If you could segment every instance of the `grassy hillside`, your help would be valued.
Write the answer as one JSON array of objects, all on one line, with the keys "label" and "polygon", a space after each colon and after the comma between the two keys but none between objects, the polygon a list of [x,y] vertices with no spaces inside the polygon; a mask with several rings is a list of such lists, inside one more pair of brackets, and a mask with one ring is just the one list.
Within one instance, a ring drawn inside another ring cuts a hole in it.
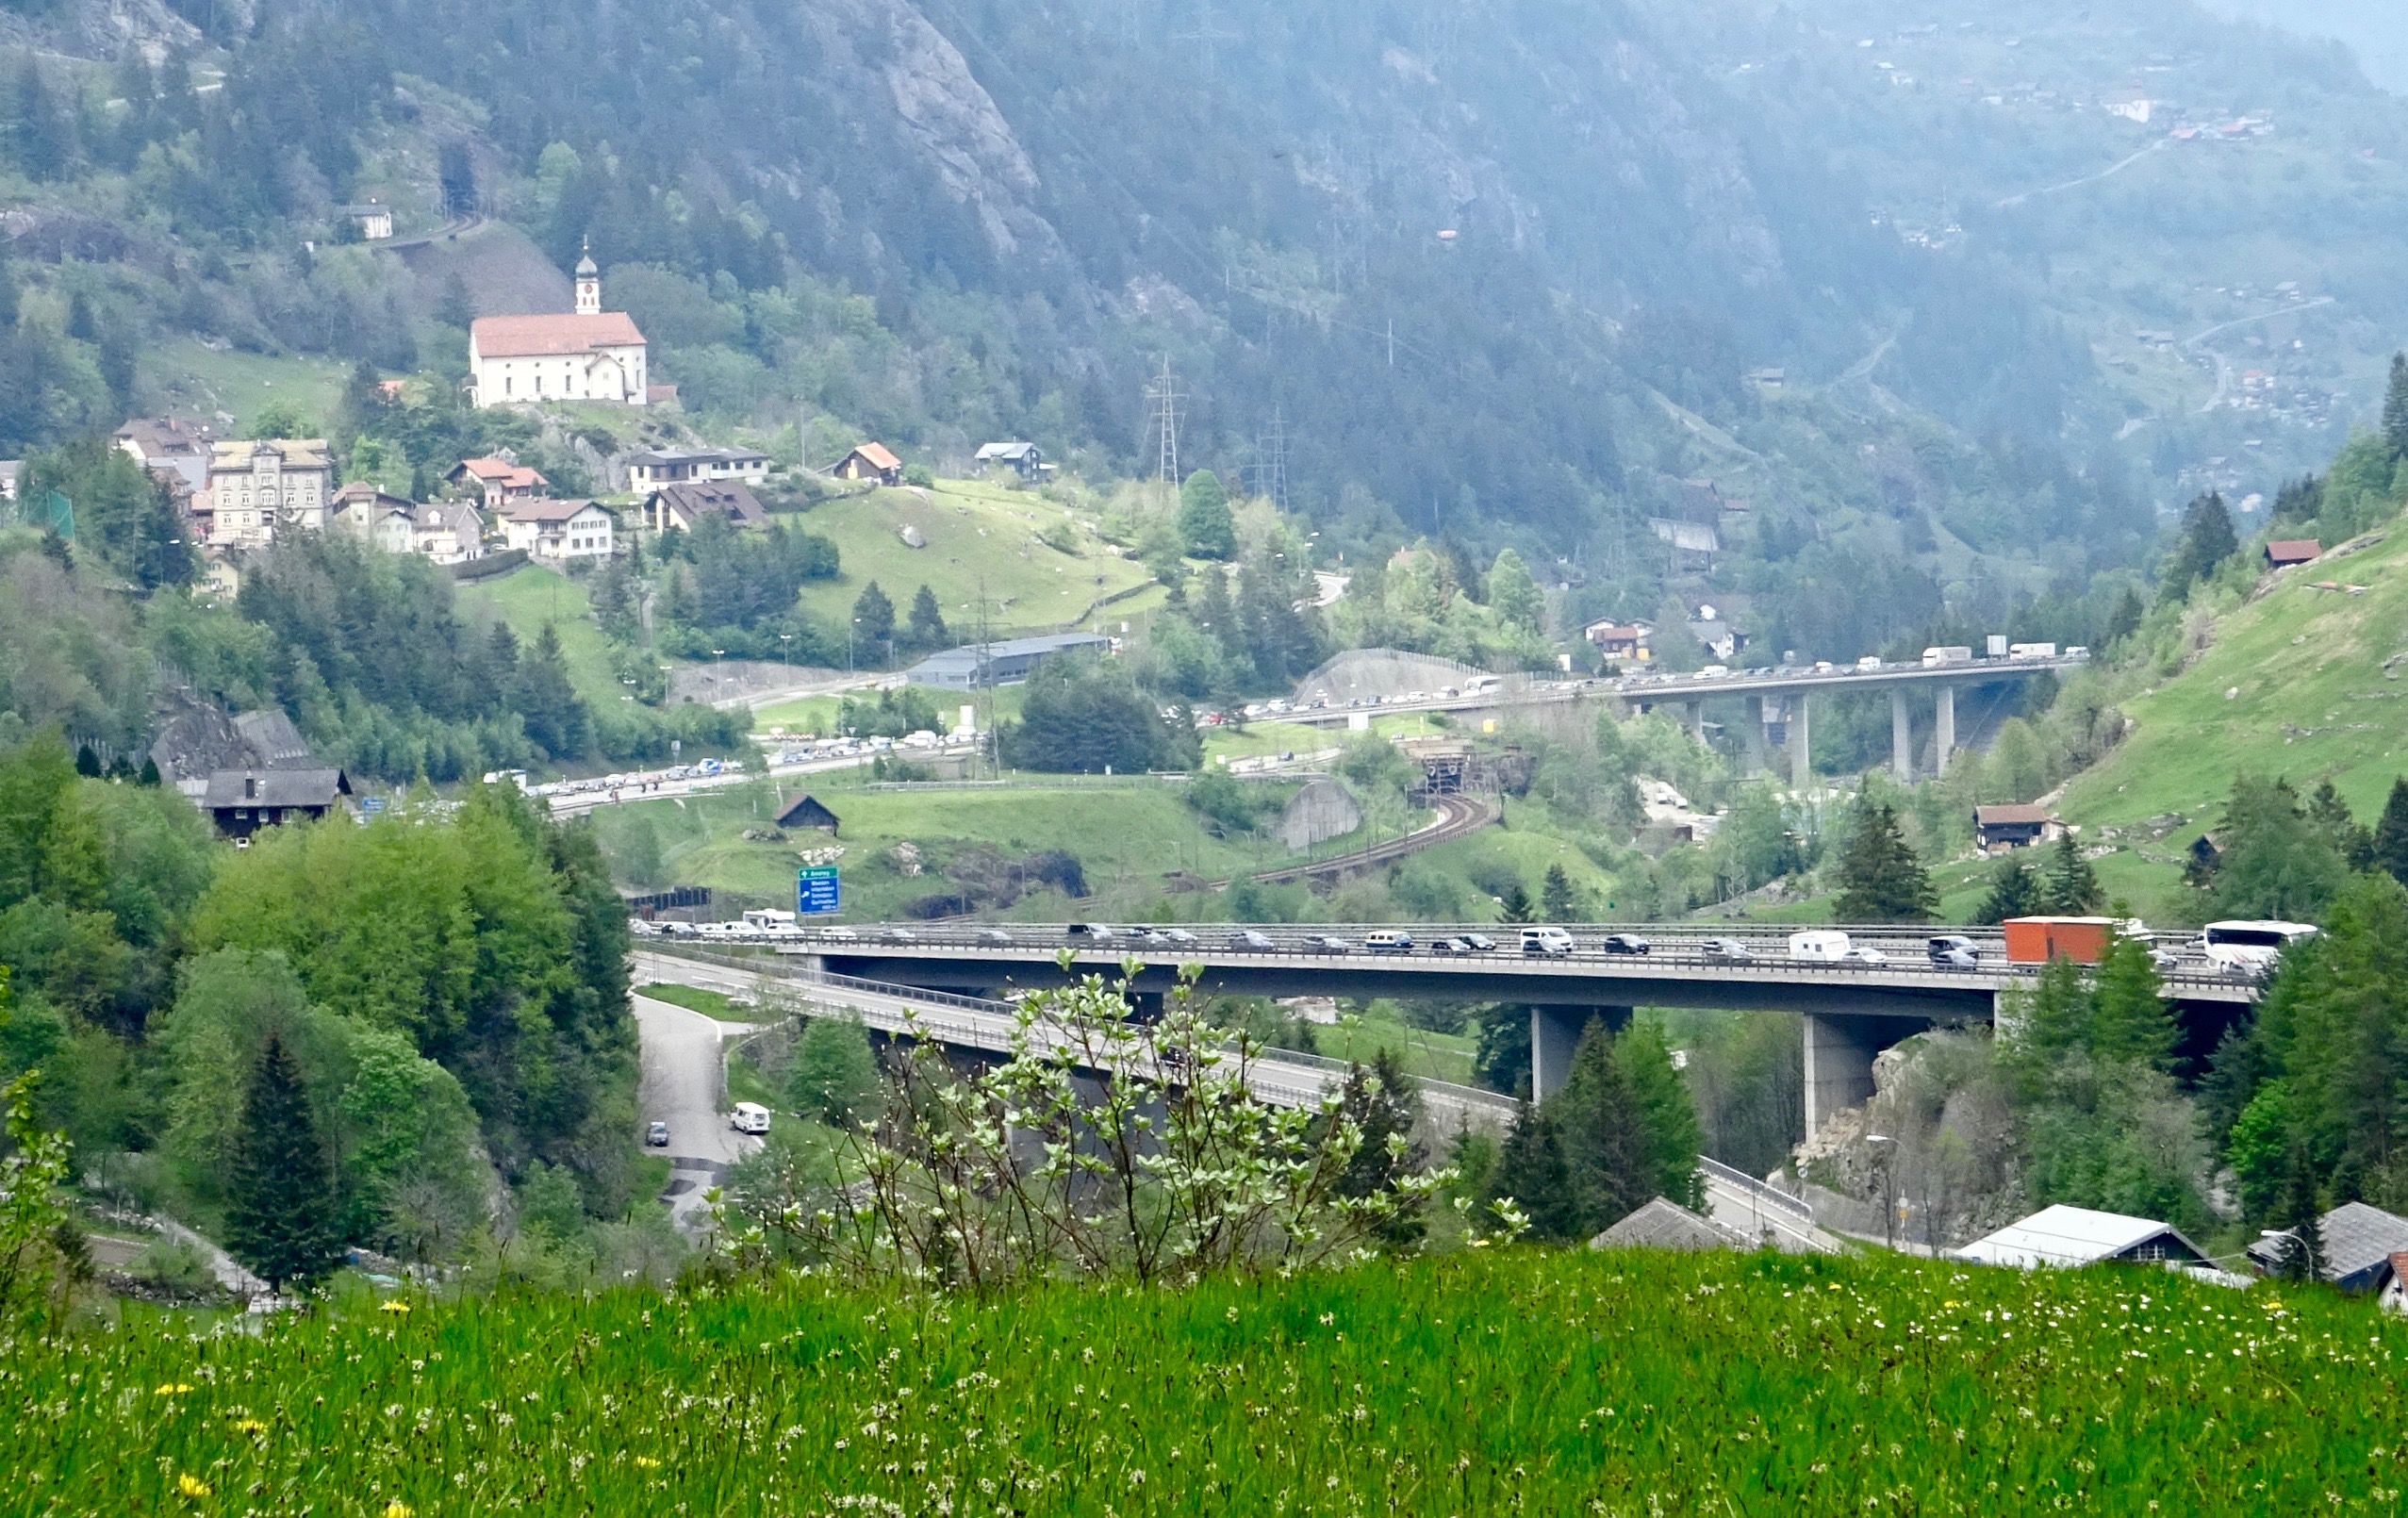
[{"label": "grassy hillside", "polygon": [[[846,776],[790,780],[707,796],[637,803],[615,809],[600,822],[608,840],[639,817],[654,827],[668,869],[676,880],[780,901],[791,896],[799,850],[826,847],[832,841],[817,833],[796,833],[783,843],[744,839],[745,830],[765,830],[782,802],[807,792],[822,799],[842,819],[840,863],[849,915],[857,918],[892,917],[910,900],[948,888],[944,867],[980,850],[1014,861],[1049,849],[1066,850],[1079,860],[1095,900],[1079,907],[1053,891],[1039,890],[1004,916],[1058,921],[1080,913],[1126,916],[1153,908],[1166,874],[1178,869],[1219,879],[1288,859],[1277,839],[1213,838],[1176,787],[1161,784],[1031,783],[1003,790],[872,791]],[[909,842],[923,853],[922,874],[907,876],[890,856],[896,845]]]},{"label": "grassy hillside", "polygon": [[[875,579],[904,618],[917,586],[930,585],[955,636],[965,642],[976,635],[981,586],[997,635],[1075,623],[1096,627],[1089,611],[1111,595],[1146,586],[1152,576],[1142,564],[1111,552],[1077,512],[1037,494],[973,481],[945,480],[932,489],[882,488],[820,505],[800,519],[805,526],[836,541],[841,553],[842,578],[805,585],[801,600],[807,613],[842,629],[862,588]],[[1108,619],[1113,625],[1159,600],[1159,588],[1113,603]],[[925,546],[912,549],[900,536],[905,526],[916,529]],[[1041,533],[1073,547],[1067,553],[1039,539]]]},{"label": "grassy hillside", "polygon": [[[2212,645],[2184,672],[2122,703],[2133,731],[2104,762],[2070,783],[2060,810],[2092,833],[2116,829],[2119,851],[2099,861],[2103,882],[2142,907],[2178,898],[2181,852],[2218,818],[2235,773],[2251,770],[2286,776],[2304,793],[2329,778],[2364,820],[2377,816],[2394,778],[2408,769],[2408,536],[2395,527],[2386,537],[2284,573],[2217,624]],[[2363,594],[2316,588],[2319,583],[2366,586]],[[2150,820],[2179,816],[2179,826]]]},{"label": "grassy hillside", "polygon": [[528,565],[508,574],[462,586],[458,596],[463,611],[471,618],[506,619],[522,647],[532,644],[548,623],[555,629],[573,685],[584,701],[598,706],[616,706],[624,692],[616,674],[608,642],[593,619],[586,592],[580,583],[543,566]]},{"label": "grassy hillside", "polygon": [[292,407],[322,434],[335,415],[351,365],[331,358],[308,356],[276,357],[239,350],[205,347],[196,339],[180,338],[145,349],[137,365],[144,393],[163,413],[206,420],[228,414],[236,420],[228,436],[247,436],[251,421],[272,403]]},{"label": "grassy hillside", "polygon": [[2408,1322],[2320,1292],[2229,1291],[2143,1267],[2027,1273],[1903,1261],[1836,1262],[1763,1255],[1573,1254],[1513,1248],[1334,1274],[1212,1280],[1183,1291],[1057,1288],[973,1302],[843,1290],[799,1275],[681,1295],[529,1294],[449,1304],[355,1293],[305,1318],[196,1339],[188,1321],[132,1310],[117,1331],[18,1348],[0,1376],[23,1415],[0,1422],[0,1460],[37,1510],[59,1515],[297,1510],[304,1502],[371,1514],[635,1512],[797,1510],[1320,1513],[2041,1511],[2147,1512],[2167,1497],[2200,1514],[2387,1510],[2408,1477],[2408,1410],[2384,1394],[2408,1351]]}]

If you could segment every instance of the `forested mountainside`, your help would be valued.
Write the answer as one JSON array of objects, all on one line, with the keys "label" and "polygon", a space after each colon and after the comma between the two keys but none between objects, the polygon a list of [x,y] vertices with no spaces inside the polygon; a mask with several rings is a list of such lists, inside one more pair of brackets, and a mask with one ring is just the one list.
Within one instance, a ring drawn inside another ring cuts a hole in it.
[{"label": "forested mountainside", "polygon": [[[1573,589],[1566,614],[1656,613],[1686,565],[1653,537],[1649,519],[1685,519],[1724,533],[1719,578],[1688,593],[1747,597],[1765,643],[1834,658],[2004,617],[2011,604],[2146,558],[2163,514],[2217,469],[2235,475],[2257,456],[2196,401],[2256,383],[2203,350],[2136,361],[2105,339],[2164,304],[2166,275],[2113,223],[2077,218],[2048,236],[1902,209],[1901,175],[1974,186],[2004,138],[1947,125],[1980,102],[1935,104],[1829,26],[1904,24],[1903,8],[1828,0],[1831,25],[1742,0],[1694,7],[1403,0],[1380,8],[1274,6],[1262,0],[1075,0],[1037,7],[915,0],[828,0],[775,11],[711,0],[565,8],[388,0],[337,6],[19,0],[0,18],[23,44],[8,70],[15,343],[0,381],[0,444],[52,443],[153,400],[145,345],[182,333],[238,349],[318,352],[455,376],[464,321],[503,297],[479,280],[412,275],[407,256],[346,247],[345,203],[383,199],[410,237],[487,216],[521,227],[560,265],[588,243],[697,419],[770,440],[804,408],[812,448],[878,434],[943,464],[993,436],[1030,436],[1091,476],[1159,470],[1147,379],[1168,362],[1179,398],[1180,458],[1272,488],[1355,559],[1418,538],[1520,547]],[[2041,182],[2111,163],[2121,126],[2086,104],[2019,149]],[[2028,17],[2061,62],[2095,26],[2053,2]],[[2307,46],[2262,51],[2268,77],[2342,67]],[[2184,10],[2164,23],[2235,55],[2247,35]],[[2251,160],[2244,221],[2277,220],[2286,203]],[[2357,212],[2356,269],[2391,250],[2389,235]],[[457,427],[429,429],[421,465],[447,468]],[[2065,239],[2088,239],[2095,274],[2066,273]],[[2311,431],[2354,404],[2334,378]],[[2308,299],[2308,322],[2367,321]],[[2380,346],[2355,328],[2331,362]]]}]

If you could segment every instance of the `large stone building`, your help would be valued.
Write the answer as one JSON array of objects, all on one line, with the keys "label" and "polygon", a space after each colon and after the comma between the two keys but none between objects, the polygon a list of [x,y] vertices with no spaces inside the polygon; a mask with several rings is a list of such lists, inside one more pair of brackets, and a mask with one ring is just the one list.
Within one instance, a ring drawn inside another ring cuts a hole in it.
[{"label": "large stone building", "polygon": [[325,438],[218,441],[212,445],[205,487],[192,497],[192,516],[204,547],[220,550],[265,547],[279,532],[295,528],[322,529],[332,494],[332,466]]},{"label": "large stone building", "polygon": [[471,324],[469,352],[474,404],[487,406],[554,401],[598,401],[633,405],[647,404],[647,342],[628,314],[602,310],[598,270],[588,256],[576,265],[574,312],[479,318]]}]

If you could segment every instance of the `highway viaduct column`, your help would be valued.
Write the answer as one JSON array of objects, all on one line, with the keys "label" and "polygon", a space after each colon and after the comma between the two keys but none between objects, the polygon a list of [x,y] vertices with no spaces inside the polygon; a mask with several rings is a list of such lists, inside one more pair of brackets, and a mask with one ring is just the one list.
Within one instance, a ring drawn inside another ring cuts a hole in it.
[{"label": "highway viaduct column", "polygon": [[1789,698],[1788,735],[1790,753],[1792,789],[1802,795],[1810,787],[1810,745],[1809,695],[1801,689]]},{"label": "highway viaduct column", "polygon": [[1913,759],[1913,731],[1906,693],[1902,687],[1892,686],[1890,694],[1892,711],[1893,771],[1901,783],[1911,783],[1914,777]]},{"label": "highway viaduct column", "polygon": [[1846,1016],[1808,1014],[1804,1016],[1804,1098],[1806,1133],[1810,1138],[1836,1114],[1872,1097],[1872,1064],[1875,1050],[1859,1019]]},{"label": "highway viaduct column", "polygon": [[1752,777],[1762,773],[1767,769],[1766,718],[1766,698],[1758,694],[1746,700],[1746,773]]},{"label": "highway viaduct column", "polygon": [[1707,736],[1703,701],[1690,701],[1685,708],[1688,724],[1695,739],[1701,746],[1706,744]]},{"label": "highway viaduct column", "polygon": [[1603,1018],[1609,1031],[1618,1031],[1628,1025],[1633,1010],[1627,1007],[1572,1005],[1532,1005],[1531,1010],[1531,1098],[1535,1104],[1554,1095],[1563,1087],[1579,1039],[1592,1020]]},{"label": "highway viaduct column", "polygon": [[1943,683],[1936,693],[1937,717],[1934,774],[1943,773],[1955,745],[1954,686]]}]

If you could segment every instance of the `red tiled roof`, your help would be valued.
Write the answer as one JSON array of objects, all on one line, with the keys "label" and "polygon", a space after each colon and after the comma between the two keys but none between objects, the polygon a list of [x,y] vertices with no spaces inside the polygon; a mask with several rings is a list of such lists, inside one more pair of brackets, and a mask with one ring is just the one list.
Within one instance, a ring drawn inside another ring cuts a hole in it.
[{"label": "red tiled roof", "polygon": [[493,456],[463,460],[454,472],[464,471],[484,484],[507,488],[522,488],[549,485],[548,480],[534,469],[517,465]]},{"label": "red tiled roof", "polygon": [[2322,551],[2319,541],[2315,539],[2271,540],[2266,545],[2265,553],[2268,560],[2278,566],[2309,562],[2320,556]]},{"label": "red tiled roof", "polygon": [[643,345],[647,339],[625,312],[606,312],[594,315],[561,313],[478,318],[471,327],[471,344],[480,357],[544,356],[581,354],[610,347]]},{"label": "red tiled roof", "polygon": [[901,461],[880,442],[870,440],[859,446],[854,452],[860,454],[864,460],[874,468],[883,470],[901,469]]}]

